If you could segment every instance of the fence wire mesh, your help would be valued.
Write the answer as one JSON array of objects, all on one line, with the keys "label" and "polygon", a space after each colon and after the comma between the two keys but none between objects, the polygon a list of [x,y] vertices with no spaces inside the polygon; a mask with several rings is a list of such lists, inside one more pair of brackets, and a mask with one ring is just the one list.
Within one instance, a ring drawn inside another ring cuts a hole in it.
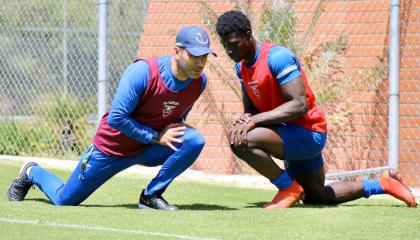
[{"label": "fence wire mesh", "polygon": [[[209,172],[235,174],[254,173],[248,166],[233,156],[226,141],[226,127],[231,118],[242,111],[238,84],[233,69],[233,63],[226,57],[214,31],[217,16],[227,10],[238,9],[248,14],[253,24],[254,35],[260,40],[270,41],[288,46],[299,58],[317,98],[317,102],[326,111],[328,118],[328,141],[324,154],[325,163],[331,178],[353,179],[360,175],[378,174],[377,169],[388,166],[388,80],[389,24],[390,10],[389,1],[299,0],[247,1],[163,1],[118,0],[109,2],[108,11],[109,38],[108,43],[108,104],[112,98],[122,71],[136,55],[144,57],[171,54],[176,32],[185,25],[199,25],[206,28],[212,35],[212,46],[218,54],[218,58],[210,58],[206,69],[209,80],[207,88],[187,120],[205,134],[206,146],[193,168]],[[98,2],[77,0],[48,1],[44,0],[22,1],[10,0],[0,5],[0,155],[30,156],[75,159],[88,144],[96,129],[97,80]],[[419,38],[420,5],[414,1],[401,1],[401,49],[399,166],[409,185],[420,187],[419,134]]]},{"label": "fence wire mesh", "polygon": [[[55,1],[38,0],[34,1],[6,1],[0,5],[0,58],[1,79],[0,86],[0,113],[1,117],[0,134],[0,154],[76,159],[88,144],[96,129],[98,52],[98,1],[70,0]],[[108,36],[108,88],[110,97],[115,90],[122,70],[135,56],[147,6],[144,1],[134,0],[116,0],[109,3]]]}]

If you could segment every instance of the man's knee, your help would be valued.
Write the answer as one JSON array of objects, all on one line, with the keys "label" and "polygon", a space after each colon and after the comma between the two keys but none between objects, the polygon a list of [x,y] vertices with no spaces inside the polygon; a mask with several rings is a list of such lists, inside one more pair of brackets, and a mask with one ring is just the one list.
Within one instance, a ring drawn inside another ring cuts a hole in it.
[{"label": "man's knee", "polygon": [[194,129],[190,129],[192,130],[188,130],[188,134],[187,132],[184,140],[183,143],[183,144],[189,148],[189,149],[202,150],[205,144],[205,140],[203,135],[201,133]]},{"label": "man's knee", "polygon": [[87,197],[82,197],[82,194],[80,193],[67,194],[63,192],[63,188],[59,189],[58,189],[54,198],[50,198],[51,201],[54,205],[59,206],[75,206],[80,205],[80,203]]},{"label": "man's knee", "polygon": [[255,161],[255,156],[258,155],[258,151],[260,151],[260,150],[252,148],[240,146],[235,146],[232,144],[230,144],[231,151],[239,158],[248,163],[248,164],[254,161]]},{"label": "man's knee", "polygon": [[324,187],[315,189],[311,189],[311,191],[309,191],[305,190],[305,196],[304,201],[303,199],[304,204],[321,205],[333,205],[337,204],[334,191],[330,188],[330,187],[326,186]]},{"label": "man's knee", "polygon": [[246,155],[246,152],[243,147],[236,146],[233,144],[229,144],[231,151],[238,157],[242,159],[244,159]]}]

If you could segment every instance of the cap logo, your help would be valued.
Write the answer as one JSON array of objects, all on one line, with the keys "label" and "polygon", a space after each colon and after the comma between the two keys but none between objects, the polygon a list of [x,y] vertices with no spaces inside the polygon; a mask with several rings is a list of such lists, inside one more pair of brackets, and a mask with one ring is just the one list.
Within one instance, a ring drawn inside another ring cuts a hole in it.
[{"label": "cap logo", "polygon": [[195,38],[197,42],[201,43],[202,44],[208,44],[209,40],[209,39],[204,36],[200,33],[197,33]]}]

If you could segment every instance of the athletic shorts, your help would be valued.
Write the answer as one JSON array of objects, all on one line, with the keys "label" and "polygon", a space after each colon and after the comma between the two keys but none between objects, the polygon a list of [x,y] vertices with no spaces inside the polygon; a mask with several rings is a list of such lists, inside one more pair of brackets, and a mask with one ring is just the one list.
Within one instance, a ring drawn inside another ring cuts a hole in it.
[{"label": "athletic shorts", "polygon": [[327,138],[327,134],[322,132],[311,131],[295,124],[278,124],[277,129],[284,143],[284,158],[286,171],[292,176],[296,176],[319,170],[323,167],[322,151],[325,146]]}]

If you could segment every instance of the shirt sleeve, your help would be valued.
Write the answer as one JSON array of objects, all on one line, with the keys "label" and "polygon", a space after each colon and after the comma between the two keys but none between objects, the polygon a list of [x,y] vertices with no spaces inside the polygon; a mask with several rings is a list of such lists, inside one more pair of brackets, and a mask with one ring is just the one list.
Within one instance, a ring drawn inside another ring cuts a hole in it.
[{"label": "shirt sleeve", "polygon": [[146,89],[149,78],[149,65],[144,61],[139,61],[132,64],[127,67],[122,76],[109,112],[108,123],[110,126],[118,130],[127,136],[144,143],[150,143],[153,137],[154,130],[148,126],[140,123],[131,117],[132,113],[137,106]]},{"label": "shirt sleeve", "polygon": [[280,85],[282,85],[296,78],[301,76],[301,70],[300,65],[298,61],[294,55],[288,48],[281,46],[275,46],[270,49],[268,58],[268,62],[269,68],[272,74],[278,81]]}]

